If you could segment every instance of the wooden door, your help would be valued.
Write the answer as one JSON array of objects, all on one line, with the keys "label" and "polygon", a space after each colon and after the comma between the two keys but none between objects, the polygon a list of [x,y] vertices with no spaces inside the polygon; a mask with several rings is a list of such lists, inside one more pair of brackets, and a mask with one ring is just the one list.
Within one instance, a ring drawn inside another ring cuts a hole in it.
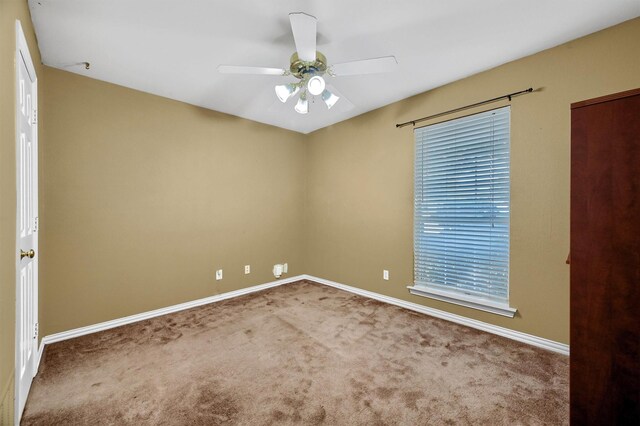
[{"label": "wooden door", "polygon": [[16,229],[17,227],[16,280],[16,407],[15,417],[18,422],[24,408],[32,380],[36,372],[38,352],[38,331],[37,327],[38,309],[38,193],[38,168],[37,111],[37,81],[35,72],[19,21],[16,25],[16,140],[17,204]]},{"label": "wooden door", "polygon": [[570,381],[571,393],[571,423],[575,425],[611,425],[640,424],[640,89],[572,105],[571,172],[571,335]]}]

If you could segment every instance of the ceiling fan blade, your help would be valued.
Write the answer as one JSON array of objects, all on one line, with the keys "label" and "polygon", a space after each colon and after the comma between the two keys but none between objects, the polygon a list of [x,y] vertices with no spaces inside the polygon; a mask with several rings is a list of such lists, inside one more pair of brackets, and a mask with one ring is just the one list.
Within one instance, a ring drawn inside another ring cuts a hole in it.
[{"label": "ceiling fan blade", "polygon": [[392,56],[386,56],[384,57],[353,61],[335,64],[330,67],[330,71],[333,75],[338,76],[357,75],[389,72],[394,70],[397,65],[396,57]]},{"label": "ceiling fan blade", "polygon": [[281,68],[258,67],[248,66],[219,65],[218,68],[218,72],[224,74],[242,74],[265,75],[276,75],[280,76],[288,74],[286,70]]},{"label": "ceiling fan blade", "polygon": [[301,12],[299,13],[290,13],[289,15],[294,39],[299,59],[306,62],[312,62],[316,60],[316,45],[317,23],[316,17]]}]

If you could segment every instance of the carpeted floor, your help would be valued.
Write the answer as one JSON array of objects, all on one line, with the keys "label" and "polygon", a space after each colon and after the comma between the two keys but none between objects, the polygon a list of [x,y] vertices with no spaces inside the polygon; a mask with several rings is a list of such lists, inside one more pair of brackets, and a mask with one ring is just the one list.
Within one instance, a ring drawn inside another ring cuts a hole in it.
[{"label": "carpeted floor", "polygon": [[555,425],[568,424],[568,358],[553,353],[318,284],[303,282],[273,288],[262,292],[161,317],[47,346],[40,370],[34,381],[22,425],[266,425],[271,424],[386,425]]}]

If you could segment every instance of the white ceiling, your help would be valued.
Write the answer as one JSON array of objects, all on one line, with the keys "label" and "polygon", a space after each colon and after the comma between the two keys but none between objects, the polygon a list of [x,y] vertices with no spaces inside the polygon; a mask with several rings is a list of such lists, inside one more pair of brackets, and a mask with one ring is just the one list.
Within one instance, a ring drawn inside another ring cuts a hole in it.
[{"label": "white ceiling", "polygon": [[[210,0],[28,0],[43,61],[46,65],[195,105],[300,132],[307,133],[453,81],[605,28],[640,15],[640,0],[341,0],[222,1]],[[305,12],[318,18],[318,50],[326,55],[329,64],[394,54],[399,64],[395,73],[329,78],[333,87],[353,103],[351,108],[341,100],[330,111],[319,101],[311,105],[309,115],[299,115],[293,109],[294,99],[282,104],[276,98],[273,85],[296,80],[292,77],[240,75],[221,75],[215,70],[219,64],[286,68],[295,49],[288,17],[289,12]],[[536,82],[523,81],[521,86],[509,89],[520,90]],[[76,63],[90,61],[90,71]]]}]

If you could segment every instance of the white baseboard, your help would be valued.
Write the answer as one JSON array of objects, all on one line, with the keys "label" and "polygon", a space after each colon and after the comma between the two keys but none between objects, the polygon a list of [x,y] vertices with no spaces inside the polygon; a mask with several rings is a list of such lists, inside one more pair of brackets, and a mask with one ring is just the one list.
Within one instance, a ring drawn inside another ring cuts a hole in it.
[{"label": "white baseboard", "polygon": [[569,345],[532,335],[498,326],[447,312],[373,292],[309,275],[302,275],[305,279],[336,288],[356,294],[425,314],[480,330],[545,349],[568,356],[570,352]]},{"label": "white baseboard", "polygon": [[501,336],[569,356],[569,345],[564,344],[550,340],[472,319],[399,299],[306,274],[296,276],[200,299],[100,323],[70,330],[46,336],[42,339],[39,347],[37,363],[38,367],[46,345],[81,336],[102,331],[156,317],[256,292],[270,288],[302,280],[307,280],[339,289],[435,317]]},{"label": "white baseboard", "polygon": [[264,290],[270,288],[297,281],[304,280],[303,275],[292,277],[224,293],[171,306],[141,313],[96,324],[66,331],[46,336],[42,339],[41,348],[45,345],[102,331],[148,319],[204,305]]}]

